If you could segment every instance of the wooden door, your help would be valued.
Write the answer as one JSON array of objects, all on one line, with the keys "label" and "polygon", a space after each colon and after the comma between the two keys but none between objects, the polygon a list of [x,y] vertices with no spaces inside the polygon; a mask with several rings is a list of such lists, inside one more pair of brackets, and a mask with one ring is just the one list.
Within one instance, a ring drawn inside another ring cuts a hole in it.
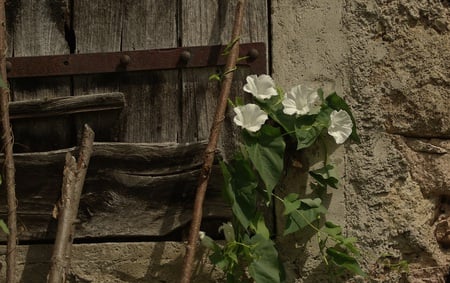
[{"label": "wooden door", "polygon": [[[106,93],[121,94],[125,102],[121,107],[98,107],[94,110],[69,112],[42,118],[31,117],[13,120],[16,145],[18,212],[21,240],[41,240],[54,238],[56,221],[51,216],[54,205],[59,198],[65,152],[73,151],[78,142],[82,125],[87,122],[96,132],[96,142],[81,201],[76,235],[77,239],[112,237],[146,237],[162,239],[180,239],[180,233],[190,220],[197,178],[216,103],[219,84],[207,78],[218,70],[217,66],[193,69],[179,69],[87,75],[77,75],[66,77],[10,80],[14,101],[62,97],[90,97]],[[102,0],[50,1],[22,0],[11,2],[7,8],[8,29],[10,33],[9,56],[33,56],[127,51],[223,44],[229,42],[233,22],[235,1],[213,0],[144,0],[140,1],[122,0]],[[241,42],[267,42],[267,4],[265,0],[248,1]],[[228,218],[231,212],[221,199],[221,176],[215,167],[204,208],[205,226],[211,225],[211,232],[216,232],[217,224]],[[232,149],[235,139],[229,118],[225,123],[224,132],[220,147],[222,154]],[[242,85],[249,70],[241,67],[236,73],[231,95],[242,95]],[[6,218],[6,206],[2,203],[0,217]],[[2,201],[6,198],[0,193]]]}]

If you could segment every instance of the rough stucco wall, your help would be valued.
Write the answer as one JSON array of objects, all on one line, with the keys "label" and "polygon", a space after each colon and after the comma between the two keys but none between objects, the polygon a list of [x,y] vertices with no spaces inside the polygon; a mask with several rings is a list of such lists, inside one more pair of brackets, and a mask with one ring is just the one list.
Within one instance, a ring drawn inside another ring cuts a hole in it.
[{"label": "rough stucco wall", "polygon": [[369,272],[382,283],[384,279],[382,271],[375,263],[385,253],[408,261],[410,268],[408,282],[444,282],[448,272],[448,253],[438,245],[434,232],[437,222],[446,220],[445,211],[437,209],[442,196],[449,193],[449,144],[447,140],[450,136],[449,121],[450,117],[449,88],[449,47],[450,40],[448,29],[450,22],[449,3],[445,1],[409,1],[405,0],[389,1],[347,1],[345,8],[346,15],[344,25],[348,32],[348,38],[351,45],[348,76],[351,83],[349,99],[359,119],[363,142],[361,146],[350,145],[347,152],[348,185],[346,189],[348,215],[347,219],[349,231],[361,238],[361,245],[366,251],[364,258]]},{"label": "rough stucco wall", "polygon": [[[450,243],[446,236],[449,211],[448,207],[450,158],[447,153],[450,149],[450,75],[450,31],[450,5],[448,1],[406,0],[382,0],[304,1],[273,1],[273,67],[275,79],[286,88],[298,83],[325,83],[326,87],[334,87],[350,103],[358,122],[358,128],[362,141],[360,145],[352,144],[345,147],[345,187],[333,195],[330,208],[332,220],[346,225],[348,235],[357,236],[363,254],[362,263],[372,282],[444,282],[449,270],[449,252],[436,241],[435,230],[445,245]],[[292,241],[281,241],[286,253],[287,274],[298,282],[317,282],[321,269],[320,260],[312,255],[304,259],[302,248],[292,251]],[[392,263],[407,259],[410,270],[408,274],[402,274],[387,265],[388,260]],[[298,190],[296,183],[301,173],[291,169],[289,191]],[[338,160],[344,156],[342,152],[335,152],[333,157]],[[344,193],[344,205],[340,203]]]}]

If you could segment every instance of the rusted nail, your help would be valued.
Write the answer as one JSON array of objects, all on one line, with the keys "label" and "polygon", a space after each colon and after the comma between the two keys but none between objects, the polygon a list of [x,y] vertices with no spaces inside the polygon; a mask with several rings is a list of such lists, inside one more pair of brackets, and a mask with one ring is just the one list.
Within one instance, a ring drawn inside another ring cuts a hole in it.
[{"label": "rusted nail", "polygon": [[131,60],[130,56],[125,54],[126,55],[122,55],[120,59],[120,64],[124,66],[128,65],[131,61]]},{"label": "rusted nail", "polygon": [[191,53],[189,51],[185,50],[183,51],[182,51],[180,55],[180,59],[183,63],[187,63],[190,59],[191,57]]},{"label": "rusted nail", "polygon": [[255,48],[251,48],[248,52],[248,55],[251,60],[255,60],[259,55],[259,51],[256,49]]},{"label": "rusted nail", "polygon": [[9,72],[12,70],[12,63],[8,61],[6,61],[5,68],[6,66],[6,71]]}]

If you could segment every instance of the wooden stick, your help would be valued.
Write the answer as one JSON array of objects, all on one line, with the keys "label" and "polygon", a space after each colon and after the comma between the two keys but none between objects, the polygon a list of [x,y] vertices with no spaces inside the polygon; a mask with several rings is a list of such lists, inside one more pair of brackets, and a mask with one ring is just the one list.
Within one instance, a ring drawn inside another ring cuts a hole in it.
[{"label": "wooden stick", "polygon": [[70,153],[66,153],[66,161],[65,165],[60,206],[58,217],[58,226],[48,279],[48,283],[64,283],[70,266],[71,248],[74,236],[74,224],[76,220],[82,190],[86,174],[93,148],[94,133],[90,127],[85,125],[80,149],[78,163]]},{"label": "wooden stick", "polygon": [[[10,123],[9,112],[9,90],[5,87],[0,87],[0,110],[2,129],[2,134],[3,148],[5,156],[4,169],[5,170],[4,175],[7,193],[8,215],[8,225],[9,231],[7,247],[7,261],[6,282],[11,283],[16,282],[16,265],[17,227],[17,201],[15,191],[15,169],[13,155],[13,135]],[[5,0],[0,0],[0,55],[1,77],[6,86],[7,82],[6,63],[6,54],[7,50],[6,33]]]},{"label": "wooden stick", "polygon": [[30,100],[11,102],[9,106],[10,110],[10,119],[34,118],[47,117],[80,113],[104,111],[122,109],[125,105],[125,97],[123,93],[117,93],[93,94],[78,96],[71,96]]},{"label": "wooden stick", "polygon": [[234,72],[239,53],[239,40],[244,12],[245,0],[239,0],[236,7],[235,17],[231,40],[236,41],[231,50],[228,56],[223,77],[219,99],[210,133],[208,144],[204,154],[204,160],[202,170],[199,178],[189,236],[188,243],[184,260],[182,274],[181,283],[189,283],[191,280],[193,265],[202,217],[202,209],[207,187],[212,165],[214,160],[214,153],[216,149],[222,124],[224,119]]}]

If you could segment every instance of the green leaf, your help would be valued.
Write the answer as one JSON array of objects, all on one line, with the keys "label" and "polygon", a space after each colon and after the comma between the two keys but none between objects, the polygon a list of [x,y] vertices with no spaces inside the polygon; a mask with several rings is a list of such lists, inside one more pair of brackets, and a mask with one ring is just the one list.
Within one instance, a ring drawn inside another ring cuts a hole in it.
[{"label": "green leaf", "polygon": [[252,278],[258,283],[276,283],[281,282],[281,274],[280,263],[278,257],[278,253],[273,242],[269,239],[267,239],[260,235],[256,234],[250,240],[250,244],[254,246],[253,252],[254,258],[250,264],[248,268],[249,273]]},{"label": "green leaf", "polygon": [[293,233],[311,224],[315,221],[319,219],[320,215],[324,214],[328,211],[321,203],[321,199],[318,198],[314,199],[300,199],[300,207],[294,211],[289,214],[286,222],[286,226],[284,231],[284,235],[289,235],[287,234]]},{"label": "green leaf", "polygon": [[366,276],[366,274],[364,273],[359,265],[358,261],[353,257],[334,248],[328,248],[326,251],[327,254],[332,260],[336,265],[343,267],[357,275]]},{"label": "green leaf", "polygon": [[339,111],[339,110],[343,110],[347,112],[350,116],[353,123],[352,134],[351,132],[350,138],[357,143],[360,143],[360,139],[357,133],[356,124],[356,122],[353,116],[350,108],[343,98],[342,98],[335,93],[333,93],[327,97],[326,100],[327,105],[333,109]]},{"label": "green leaf", "polygon": [[213,264],[220,268],[221,270],[226,271],[230,265],[230,261],[228,257],[226,257],[223,255],[221,250],[217,250],[219,251],[216,251],[212,254],[209,257],[210,260],[212,264]]},{"label": "green leaf", "polygon": [[341,235],[342,231],[342,229],[340,226],[333,223],[329,221],[326,221],[324,226],[322,229],[323,232],[331,236]]},{"label": "green leaf", "polygon": [[330,172],[329,171],[333,169],[333,165],[326,165],[326,166],[319,169],[313,171],[309,171],[310,176],[311,176],[323,187],[330,186],[333,188],[338,189],[337,185],[338,183],[338,179],[334,177],[330,176]]},{"label": "green leaf", "polygon": [[271,238],[270,237],[270,233],[265,223],[264,218],[261,214],[258,214],[258,215],[254,220],[252,224],[252,227],[255,233],[260,235],[267,239]]},{"label": "green leaf", "polygon": [[0,228],[4,233],[8,234],[10,233],[8,228],[6,224],[3,220],[0,219]]},{"label": "green leaf", "polygon": [[316,122],[316,115],[309,115],[303,116],[297,118],[295,125],[295,135],[297,139],[297,150],[309,147],[313,144],[321,133],[324,127],[317,123]]},{"label": "green leaf", "polygon": [[244,228],[247,229],[256,215],[256,196],[255,191],[258,186],[258,180],[250,165],[249,161],[240,156],[238,156],[228,164],[221,162],[220,165],[225,184],[224,189],[225,194],[229,202],[230,202],[233,213]]},{"label": "green leaf", "polygon": [[281,135],[280,129],[267,125],[263,125],[263,126],[257,135],[251,135],[245,132],[244,133],[244,143],[250,159],[257,172],[265,185],[267,196],[267,201],[270,202],[272,196],[272,192],[281,179],[283,170],[284,162],[285,143]]},{"label": "green leaf", "polygon": [[292,193],[290,194],[284,198],[283,202],[285,209],[283,214],[286,215],[288,215],[295,211],[300,207],[301,203],[298,194]]}]

